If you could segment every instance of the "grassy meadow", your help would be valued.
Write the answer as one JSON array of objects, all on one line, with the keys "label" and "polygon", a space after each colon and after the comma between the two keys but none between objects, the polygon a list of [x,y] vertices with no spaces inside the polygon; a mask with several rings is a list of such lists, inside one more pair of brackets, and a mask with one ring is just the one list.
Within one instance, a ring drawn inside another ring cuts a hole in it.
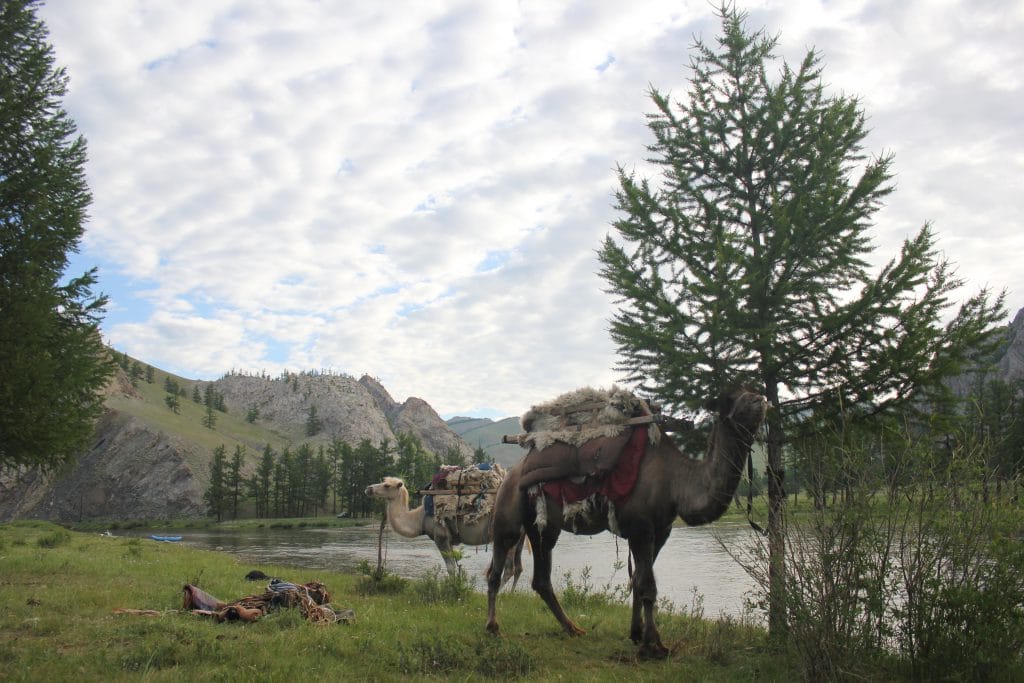
[{"label": "grassy meadow", "polygon": [[[294,609],[272,613],[253,623],[219,623],[181,610],[183,584],[192,583],[225,601],[263,592],[265,584],[246,581],[243,576],[252,568],[229,555],[143,539],[105,536],[95,532],[74,532],[46,522],[19,522],[0,526],[0,679],[15,681],[95,680],[206,681],[383,680],[476,680],[493,679],[628,681],[682,681],[788,680],[794,677],[784,658],[771,651],[764,630],[727,620],[704,620],[699,613],[661,613],[658,621],[672,656],[662,661],[637,661],[636,648],[628,638],[629,609],[581,580],[560,591],[568,613],[589,632],[581,638],[566,637],[539,598],[529,589],[499,596],[500,639],[485,634],[486,597],[466,583],[433,574],[414,581],[280,567],[257,567],[268,574],[298,583],[319,580],[329,588],[333,606],[355,610],[355,623],[324,626],[309,623]],[[116,615],[114,608],[157,610],[161,616]]]}]

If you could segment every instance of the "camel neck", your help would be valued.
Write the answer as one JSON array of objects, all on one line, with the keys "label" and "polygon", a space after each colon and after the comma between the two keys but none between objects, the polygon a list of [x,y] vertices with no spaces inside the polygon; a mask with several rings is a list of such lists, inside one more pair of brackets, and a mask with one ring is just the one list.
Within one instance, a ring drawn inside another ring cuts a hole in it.
[{"label": "camel neck", "polygon": [[413,509],[408,509],[408,499],[392,499],[387,506],[387,515],[388,521],[394,531],[400,535],[407,537],[415,537],[423,534],[423,525],[424,509],[422,505]]},{"label": "camel neck", "polygon": [[698,525],[715,521],[725,513],[735,494],[752,441],[749,435],[740,434],[740,430],[730,422],[717,420],[709,438],[708,450],[704,459],[691,468],[681,470],[674,487],[674,495],[679,516],[690,525]]}]

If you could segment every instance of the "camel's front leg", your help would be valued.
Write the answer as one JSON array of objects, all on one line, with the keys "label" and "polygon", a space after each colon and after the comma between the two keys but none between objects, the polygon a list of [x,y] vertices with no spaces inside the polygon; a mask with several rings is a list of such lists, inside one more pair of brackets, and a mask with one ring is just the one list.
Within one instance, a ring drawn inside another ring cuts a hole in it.
[{"label": "camel's front leg", "polygon": [[668,655],[668,650],[662,643],[655,621],[655,612],[657,597],[657,588],[653,568],[656,553],[654,541],[645,534],[643,538],[629,538],[630,551],[633,556],[635,567],[632,579],[633,605],[630,636],[634,643],[640,644],[640,657],[645,658],[663,658]]},{"label": "camel's front leg", "polygon": [[454,577],[458,576],[458,566],[455,560],[453,549],[452,539],[447,529],[443,524],[439,523],[436,528],[433,539],[446,565],[449,576]]}]

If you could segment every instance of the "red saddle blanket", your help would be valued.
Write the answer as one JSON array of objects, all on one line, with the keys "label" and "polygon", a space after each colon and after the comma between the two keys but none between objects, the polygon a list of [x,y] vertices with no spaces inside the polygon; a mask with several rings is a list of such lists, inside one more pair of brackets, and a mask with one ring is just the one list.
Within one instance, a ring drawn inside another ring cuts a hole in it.
[{"label": "red saddle blanket", "polygon": [[638,477],[640,464],[646,451],[648,429],[646,425],[633,426],[632,435],[621,453],[616,467],[604,477],[599,479],[588,478],[579,483],[568,479],[564,479],[545,483],[542,488],[546,494],[567,503],[583,500],[596,493],[601,493],[614,503],[618,504],[629,498]]}]

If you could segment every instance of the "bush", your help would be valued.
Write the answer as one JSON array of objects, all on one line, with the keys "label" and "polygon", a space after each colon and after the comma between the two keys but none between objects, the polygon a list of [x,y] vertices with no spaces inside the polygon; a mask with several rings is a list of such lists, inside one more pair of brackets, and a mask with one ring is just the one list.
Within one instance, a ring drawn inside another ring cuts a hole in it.
[{"label": "bush", "polygon": [[56,529],[50,533],[40,536],[37,540],[38,547],[43,548],[55,548],[70,542],[71,536],[67,530],[61,529]]},{"label": "bush", "polygon": [[425,574],[413,584],[413,591],[421,601],[428,604],[435,603],[453,603],[466,601],[474,591],[474,583],[461,568],[455,576],[451,576],[446,571],[442,577],[440,568]]},{"label": "bush", "polygon": [[[575,578],[570,570],[563,574],[564,587],[559,599],[563,606],[569,609],[590,609],[624,602],[630,594],[630,589],[628,585],[614,587],[610,581],[600,588],[593,585],[591,578],[591,568],[587,566],[582,568],[579,579]],[[619,561],[615,566],[616,571],[621,568],[623,562]]]},{"label": "bush", "polygon": [[[841,484],[832,506],[820,505],[809,518],[789,522],[785,546],[785,602],[788,629],[784,642],[807,680],[869,679],[894,665],[916,680],[972,680],[1013,679],[1024,671],[1024,549],[1019,541],[1008,540],[1021,527],[1021,512],[1011,496],[984,495],[987,455],[981,445],[960,440],[952,450],[936,450],[928,437],[885,439],[883,458],[879,456],[881,438],[859,440],[843,433],[831,443],[819,442],[818,454],[829,453]],[[767,548],[763,542],[741,562],[762,588],[765,611],[769,587]]]},{"label": "bush", "polygon": [[356,582],[355,589],[358,594],[365,595],[396,594],[404,591],[407,583],[405,579],[383,569],[379,570],[372,568],[367,560],[362,560],[357,567],[360,577]]}]

